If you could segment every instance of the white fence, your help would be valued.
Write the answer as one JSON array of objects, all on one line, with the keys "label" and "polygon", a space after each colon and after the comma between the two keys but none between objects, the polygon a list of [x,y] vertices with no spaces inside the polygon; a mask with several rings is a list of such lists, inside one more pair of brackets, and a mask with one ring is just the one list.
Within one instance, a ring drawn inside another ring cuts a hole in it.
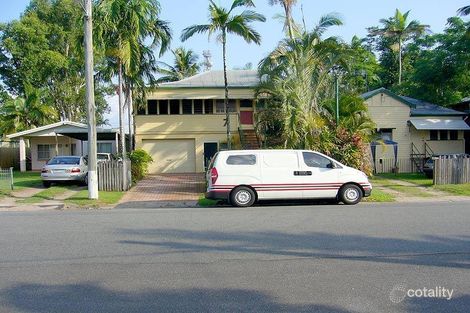
[{"label": "white fence", "polygon": [[4,169],[0,168],[0,189],[9,189],[13,190],[13,167],[8,168],[10,169]]},{"label": "white fence", "polygon": [[[115,161],[103,162],[99,162],[97,166],[98,182],[98,189],[101,191],[126,191],[130,189],[132,181],[131,172],[131,164],[130,160],[120,161]],[[127,168],[126,169],[126,175],[124,175],[123,167]]]},{"label": "white fence", "polygon": [[[375,173],[392,173],[394,172],[395,164],[395,159],[391,158],[386,158],[388,159],[377,159],[375,165]],[[398,173],[407,173],[418,172],[417,168],[411,159],[407,158],[398,158],[397,161],[396,167],[398,168]]]},{"label": "white fence", "polygon": [[437,185],[444,184],[459,184],[470,183],[470,156],[442,156],[434,158],[433,179],[433,183]]}]

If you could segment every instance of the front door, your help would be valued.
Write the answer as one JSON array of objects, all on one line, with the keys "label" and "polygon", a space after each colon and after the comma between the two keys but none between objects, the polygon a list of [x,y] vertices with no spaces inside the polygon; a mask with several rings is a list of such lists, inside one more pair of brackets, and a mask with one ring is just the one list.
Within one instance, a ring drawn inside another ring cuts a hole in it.
[{"label": "front door", "polygon": [[218,150],[218,143],[204,143],[204,167],[206,171],[212,158],[217,152]]}]

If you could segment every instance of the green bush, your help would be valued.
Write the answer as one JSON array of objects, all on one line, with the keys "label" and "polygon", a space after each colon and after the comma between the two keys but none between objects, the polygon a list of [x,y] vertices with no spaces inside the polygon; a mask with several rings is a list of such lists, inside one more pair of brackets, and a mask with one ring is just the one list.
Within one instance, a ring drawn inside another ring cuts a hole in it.
[{"label": "green bush", "polygon": [[147,175],[148,171],[149,164],[153,162],[152,158],[145,150],[141,149],[137,149],[129,154],[129,158],[131,161],[131,169],[133,182],[135,182],[142,179]]}]

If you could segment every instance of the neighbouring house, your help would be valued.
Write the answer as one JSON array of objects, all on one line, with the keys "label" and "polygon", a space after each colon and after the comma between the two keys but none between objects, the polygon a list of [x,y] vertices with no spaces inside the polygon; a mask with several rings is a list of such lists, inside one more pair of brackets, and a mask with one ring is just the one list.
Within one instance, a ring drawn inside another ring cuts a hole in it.
[{"label": "neighbouring house", "polygon": [[[135,136],[136,148],[144,148],[154,159],[149,168],[149,173],[170,173],[203,172],[211,158],[219,149],[223,149],[226,144],[226,136],[224,96],[224,84],[223,71],[207,71],[179,81],[160,84],[158,88],[148,93],[146,105],[138,110],[135,120],[136,129]],[[259,83],[257,71],[247,70],[232,70],[227,72],[229,89],[229,96],[230,126],[232,134],[243,148],[259,148],[258,140],[254,128],[255,97],[254,89]]]},{"label": "neighbouring house", "polygon": [[371,119],[376,123],[378,143],[373,149],[374,163],[376,172],[389,172],[396,166],[400,172],[409,172],[418,171],[425,160],[435,154],[460,153],[465,153],[465,145],[464,132],[470,129],[464,120],[467,114],[420,100],[398,95],[384,88],[380,88],[363,94],[362,98],[366,101]]},{"label": "neighbouring house", "polygon": [[[454,104],[450,105],[450,107],[458,111],[463,112],[467,115],[466,116],[465,120],[468,125],[470,125],[470,97],[467,97],[463,99],[462,98],[461,102]],[[466,130],[465,132],[464,130],[465,148],[465,153],[470,154],[470,130]]]},{"label": "neighbouring house", "polygon": [[[27,157],[26,148],[26,141],[29,141],[31,165],[33,171],[41,170],[47,161],[54,156],[59,155],[87,155],[88,126],[86,124],[64,121],[55,123],[8,135],[7,138],[19,141],[20,167],[20,171],[26,171],[26,161]],[[97,151],[107,153],[116,153],[119,134],[118,130],[102,128],[97,128]]]}]

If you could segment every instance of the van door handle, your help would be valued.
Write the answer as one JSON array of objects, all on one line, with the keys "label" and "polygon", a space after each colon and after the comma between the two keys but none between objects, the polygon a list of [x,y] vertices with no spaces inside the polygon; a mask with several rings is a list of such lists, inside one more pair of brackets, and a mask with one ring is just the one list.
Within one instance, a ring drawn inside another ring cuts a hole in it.
[{"label": "van door handle", "polygon": [[294,176],[311,176],[312,174],[312,172],[310,171],[294,171]]}]

